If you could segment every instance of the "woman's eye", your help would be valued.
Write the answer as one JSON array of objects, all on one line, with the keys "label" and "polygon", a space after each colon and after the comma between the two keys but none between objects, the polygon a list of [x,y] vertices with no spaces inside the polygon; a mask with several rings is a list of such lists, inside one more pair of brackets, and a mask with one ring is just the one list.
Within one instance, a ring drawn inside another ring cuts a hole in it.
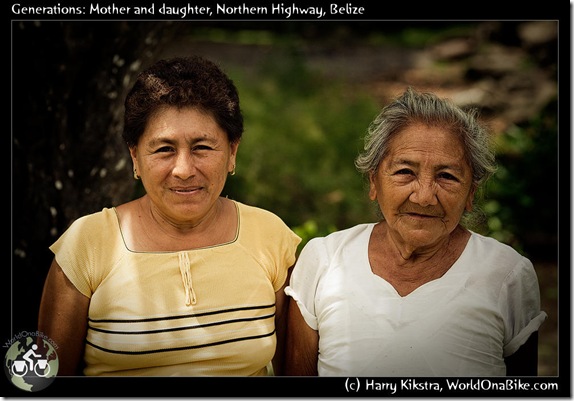
[{"label": "woman's eye", "polygon": [[458,181],[458,179],[454,176],[452,174],[445,172],[443,172],[439,174],[439,178],[440,178],[448,180]]},{"label": "woman's eye", "polygon": [[156,153],[169,152],[173,151],[173,148],[169,146],[165,146],[158,148],[156,151]]},{"label": "woman's eye", "polygon": [[395,172],[395,175],[410,175],[414,174],[412,170],[408,169],[404,168],[406,169],[401,169]]},{"label": "woman's eye", "polygon": [[193,147],[193,151],[205,151],[212,150],[212,147],[211,147],[207,145],[197,145]]}]

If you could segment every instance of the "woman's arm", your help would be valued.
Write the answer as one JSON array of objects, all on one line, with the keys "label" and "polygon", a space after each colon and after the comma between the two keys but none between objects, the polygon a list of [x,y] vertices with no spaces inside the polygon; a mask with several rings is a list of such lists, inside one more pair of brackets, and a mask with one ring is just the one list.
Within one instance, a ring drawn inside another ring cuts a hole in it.
[{"label": "woman's arm", "polygon": [[283,286],[275,293],[276,301],[275,323],[277,344],[275,354],[272,361],[273,365],[274,375],[277,376],[282,375],[283,371],[285,350],[285,339],[287,323],[287,314],[288,300],[284,291],[286,286],[288,285],[292,269],[293,267],[289,268],[287,277]]},{"label": "woman's arm", "polygon": [[291,298],[289,298],[285,353],[285,367],[284,374],[288,376],[317,376],[318,372],[317,368],[318,358],[319,336],[317,331],[308,326],[303,317],[295,301]]},{"label": "woman's arm", "polygon": [[59,364],[58,375],[65,376],[81,375],[80,371],[83,355],[87,330],[89,299],[77,290],[65,275],[58,263],[54,260],[51,266],[46,279],[41,300],[39,314],[38,329],[56,343],[58,347],[56,351],[58,356]]}]

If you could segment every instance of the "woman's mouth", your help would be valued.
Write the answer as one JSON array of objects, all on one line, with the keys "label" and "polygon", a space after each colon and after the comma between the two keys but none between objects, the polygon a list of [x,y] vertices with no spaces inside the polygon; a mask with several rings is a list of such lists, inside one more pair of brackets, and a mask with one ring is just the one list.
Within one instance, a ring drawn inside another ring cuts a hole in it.
[{"label": "woman's mouth", "polygon": [[179,194],[188,194],[196,192],[202,188],[200,187],[174,187],[176,188],[171,188],[172,191]]}]

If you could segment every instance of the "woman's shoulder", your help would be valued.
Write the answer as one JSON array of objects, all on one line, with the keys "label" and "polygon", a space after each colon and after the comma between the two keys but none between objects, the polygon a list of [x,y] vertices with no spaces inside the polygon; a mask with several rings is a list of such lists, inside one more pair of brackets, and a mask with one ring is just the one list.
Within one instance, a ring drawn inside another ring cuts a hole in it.
[{"label": "woman's shoulder", "polygon": [[93,231],[108,226],[115,221],[116,217],[115,211],[113,207],[104,207],[102,210],[86,214],[78,218],[71,223],[68,230],[80,230],[84,231],[88,230]]},{"label": "woman's shoulder", "polygon": [[327,235],[313,238],[308,241],[303,250],[306,253],[323,253],[327,257],[332,256],[338,253],[343,249],[352,250],[358,247],[358,248],[363,249],[368,242],[375,223],[363,223],[344,229],[339,230],[332,232]]},{"label": "woman's shoulder", "polygon": [[250,205],[237,201],[233,201],[237,206],[240,217],[240,224],[252,224],[259,225],[260,229],[271,226],[286,226],[286,224],[280,216],[269,210],[259,207]]},{"label": "woman's shoulder", "polygon": [[82,250],[88,253],[92,253],[100,249],[106,249],[108,244],[116,238],[115,233],[118,231],[113,228],[118,223],[114,223],[115,215],[113,208],[105,208],[97,212],[86,214],[74,220],[50,247],[53,252],[61,255],[66,254],[76,254]]},{"label": "woman's shoulder", "polygon": [[523,255],[511,246],[498,240],[498,239],[484,235],[471,231],[471,238],[468,245],[477,252],[484,254],[484,256],[500,258],[501,257],[519,259],[524,258]]},{"label": "woman's shoulder", "polygon": [[496,276],[500,278],[505,277],[512,272],[515,274],[530,274],[534,270],[532,262],[525,256],[513,247],[494,238],[480,234],[475,232],[471,232],[471,237],[465,251],[469,264],[475,265],[478,263],[483,267],[474,271],[481,271],[485,273],[489,271]]},{"label": "woman's shoulder", "polygon": [[326,241],[331,242],[338,242],[355,238],[370,234],[372,230],[376,223],[361,223],[363,224],[358,224],[345,229],[338,230],[331,233],[324,237]]},{"label": "woman's shoulder", "polygon": [[371,232],[375,225],[375,223],[364,223],[362,224],[358,224],[348,228],[335,231],[323,237],[318,237],[317,240],[321,240],[328,247],[333,247],[338,248],[342,246],[347,246],[355,242],[364,242],[369,240]]}]

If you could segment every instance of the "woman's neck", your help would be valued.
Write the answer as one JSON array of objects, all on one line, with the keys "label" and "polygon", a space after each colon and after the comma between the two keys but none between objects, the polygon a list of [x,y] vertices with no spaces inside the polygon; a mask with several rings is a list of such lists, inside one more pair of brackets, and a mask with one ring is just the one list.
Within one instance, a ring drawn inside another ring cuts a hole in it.
[{"label": "woman's neck", "polygon": [[403,296],[413,291],[420,286],[428,282],[443,276],[457,260],[467,244],[470,234],[467,230],[459,226],[444,240],[432,246],[415,248],[409,247],[397,240],[389,231],[385,222],[380,222],[374,229],[369,244],[369,259],[373,273],[383,278],[393,285],[399,294]]}]

